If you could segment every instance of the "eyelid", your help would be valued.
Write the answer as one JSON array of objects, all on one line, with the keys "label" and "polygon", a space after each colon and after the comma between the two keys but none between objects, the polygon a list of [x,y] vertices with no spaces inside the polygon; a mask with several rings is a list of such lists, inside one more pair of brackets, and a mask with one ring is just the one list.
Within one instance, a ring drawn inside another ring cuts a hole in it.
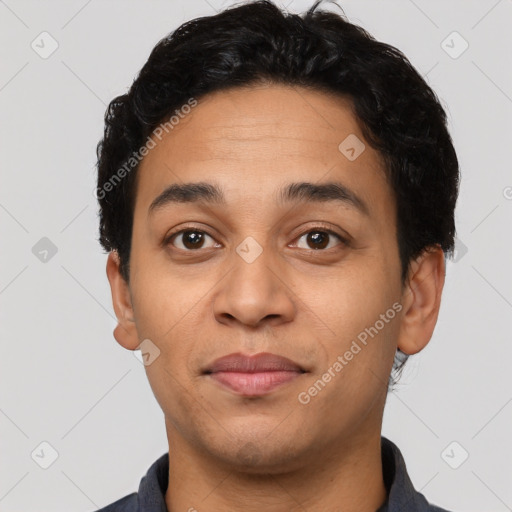
[{"label": "eyelid", "polygon": [[[216,240],[214,235],[210,233],[206,228],[200,227],[196,225],[188,225],[186,226],[181,226],[175,230],[172,231],[165,236],[162,242],[162,246],[166,246],[170,244],[173,237],[187,231],[195,231],[203,233],[207,235],[213,239],[217,243],[221,243]],[[194,252],[193,250],[188,252]],[[179,250],[181,249],[175,248]],[[199,250],[195,251],[196,252]]]},{"label": "eyelid", "polygon": [[[347,235],[343,235],[338,232],[328,223],[317,222],[307,228],[302,227],[299,233],[296,234],[293,239],[294,242],[310,232],[319,231],[325,232],[337,238],[344,245],[349,245],[350,241],[350,237]],[[205,228],[194,225],[187,225],[185,226],[181,226],[167,234],[162,242],[162,246],[166,246],[171,243],[171,239],[177,235],[187,231],[195,231],[203,233],[210,237],[218,244],[222,244],[217,241],[216,237]],[[329,249],[323,250],[310,249],[314,252],[324,252],[329,251]],[[186,252],[198,252],[201,248],[194,250],[189,250]],[[309,249],[302,249],[306,251]],[[182,249],[176,248],[178,250]]]},{"label": "eyelid", "polygon": [[[330,224],[326,224],[321,222],[318,222],[313,225],[309,227],[301,229],[300,233],[295,236],[293,240],[297,241],[305,235],[312,232],[318,231],[327,233],[335,237],[340,241],[342,245],[348,246],[350,242],[350,238],[347,233],[345,236],[341,234],[333,228]],[[316,252],[326,252],[331,249],[327,249],[319,250],[311,249],[311,251]],[[307,251],[309,249],[302,249]]]}]

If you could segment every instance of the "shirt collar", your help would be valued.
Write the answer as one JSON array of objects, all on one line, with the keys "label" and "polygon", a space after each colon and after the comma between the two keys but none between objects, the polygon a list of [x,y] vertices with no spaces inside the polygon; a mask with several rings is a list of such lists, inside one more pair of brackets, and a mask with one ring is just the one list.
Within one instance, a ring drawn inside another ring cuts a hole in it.
[{"label": "shirt collar", "polygon": [[416,491],[408,474],[405,461],[399,449],[393,442],[382,436],[381,437],[381,451],[383,472],[383,476],[388,496],[385,502],[376,512],[403,512],[413,510],[419,512],[441,510],[436,508],[431,507],[425,497],[420,493]]},{"label": "shirt collar", "polygon": [[[388,495],[386,501],[376,512],[401,512],[413,510],[418,512],[437,511],[442,511],[442,509],[430,506],[424,496],[415,490],[407,472],[405,461],[398,447],[385,437],[381,436],[381,451],[384,481]],[[131,496],[137,499],[137,506],[128,510],[135,512],[167,512],[165,501],[165,495],[168,484],[169,462],[169,454],[165,453],[151,466],[141,481],[138,493]]]}]

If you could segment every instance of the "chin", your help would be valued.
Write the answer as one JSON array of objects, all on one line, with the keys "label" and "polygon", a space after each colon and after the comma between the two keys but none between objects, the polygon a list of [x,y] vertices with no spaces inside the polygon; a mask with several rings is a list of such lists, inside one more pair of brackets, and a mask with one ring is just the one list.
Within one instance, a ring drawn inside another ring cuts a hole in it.
[{"label": "chin", "polygon": [[[251,440],[245,441],[239,438],[237,442],[232,439],[228,446],[224,446],[210,447],[210,452],[217,460],[221,459],[224,465],[230,470],[234,470],[241,473],[254,474],[273,474],[275,475],[289,472],[305,466],[307,457],[306,453],[308,449],[302,450],[300,446],[286,444],[281,437],[276,436],[270,441],[268,439],[257,440],[254,435],[250,435]],[[293,439],[295,436],[287,436],[288,439]]]}]

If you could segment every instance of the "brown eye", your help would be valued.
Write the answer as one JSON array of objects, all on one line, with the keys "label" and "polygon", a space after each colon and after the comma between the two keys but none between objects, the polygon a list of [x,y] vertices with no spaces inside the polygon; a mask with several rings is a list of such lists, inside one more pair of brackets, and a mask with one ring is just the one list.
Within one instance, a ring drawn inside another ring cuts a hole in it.
[{"label": "brown eye", "polygon": [[313,249],[324,249],[328,244],[330,235],[324,232],[315,231],[307,234],[307,244]]},{"label": "brown eye", "polygon": [[203,248],[208,239],[214,242],[210,247],[213,247],[215,244],[213,238],[205,232],[197,230],[192,230],[184,230],[174,234],[170,239],[170,243],[179,249],[186,250],[195,250]]},{"label": "brown eye", "polygon": [[[328,249],[336,245],[335,241],[343,243],[344,241],[342,237],[331,231],[322,229],[323,230],[317,229],[316,230],[312,230],[304,234],[298,239],[297,246],[301,248],[312,250],[317,250]],[[300,246],[301,241],[303,238],[306,245]]]}]

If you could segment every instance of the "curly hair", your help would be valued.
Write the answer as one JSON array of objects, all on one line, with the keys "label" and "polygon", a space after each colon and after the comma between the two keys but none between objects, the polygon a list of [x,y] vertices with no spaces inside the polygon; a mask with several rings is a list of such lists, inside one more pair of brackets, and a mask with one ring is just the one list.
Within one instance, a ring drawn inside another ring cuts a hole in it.
[{"label": "curly hair", "polygon": [[[386,176],[393,190],[396,206],[397,241],[402,269],[402,283],[407,278],[410,261],[433,246],[440,246],[446,255],[453,254],[455,231],[454,212],[459,186],[459,165],[447,126],[446,114],[435,93],[400,50],[377,40],[362,28],[349,22],[344,15],[318,9],[323,0],[319,0],[306,12],[300,15],[284,12],[268,0],[257,0],[229,8],[215,15],[188,21],[159,41],[126,94],[121,95],[112,100],[106,111],[104,135],[97,147],[98,166],[99,242],[106,251],[117,251],[120,258],[120,270],[125,280],[129,283],[129,265],[137,171],[137,161],[127,172],[126,164],[160,123],[176,109],[209,93],[229,88],[250,86],[261,82],[305,87],[350,98],[364,137],[383,159]],[[398,352],[393,367],[398,376],[408,356]],[[122,179],[112,182],[124,167]]]}]

